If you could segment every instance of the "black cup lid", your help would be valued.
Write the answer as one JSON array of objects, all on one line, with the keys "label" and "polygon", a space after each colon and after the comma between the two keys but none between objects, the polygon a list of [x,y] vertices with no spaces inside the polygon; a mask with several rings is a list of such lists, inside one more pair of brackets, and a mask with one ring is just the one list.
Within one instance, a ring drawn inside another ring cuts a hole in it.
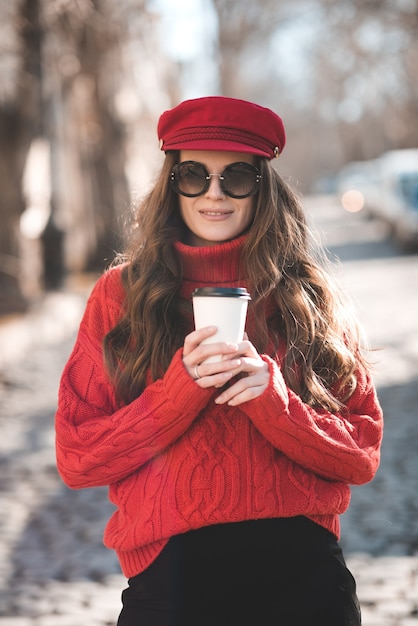
[{"label": "black cup lid", "polygon": [[195,289],[192,295],[194,297],[200,297],[204,296],[208,297],[231,297],[240,298],[251,299],[248,291],[244,288],[213,287],[204,287]]}]

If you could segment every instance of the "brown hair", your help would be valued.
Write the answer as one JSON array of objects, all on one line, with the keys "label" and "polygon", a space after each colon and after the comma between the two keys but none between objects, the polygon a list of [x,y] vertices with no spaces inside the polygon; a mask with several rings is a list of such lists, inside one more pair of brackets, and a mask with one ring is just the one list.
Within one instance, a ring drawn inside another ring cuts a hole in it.
[{"label": "brown hair", "polygon": [[[358,328],[355,320],[347,320],[347,309],[327,268],[327,260],[313,244],[302,208],[296,196],[266,159],[261,159],[258,163],[262,176],[253,223],[244,242],[244,273],[251,293],[257,327],[254,343],[260,352],[266,348],[269,336],[277,344],[279,337],[284,339],[287,347],[282,369],[286,384],[308,404],[331,410],[341,409],[355,387],[355,371],[364,361],[360,350]],[[125,308],[120,321],[104,340],[105,363],[116,388],[117,397],[124,403],[131,401],[144,390],[149,372],[155,381],[166,370],[176,350],[183,344],[187,326],[187,305],[179,295],[182,276],[181,266],[173,244],[184,236],[184,226],[179,214],[177,197],[170,188],[169,175],[178,158],[178,152],[168,152],[155,185],[137,211],[130,248],[125,258],[127,262],[122,272],[126,295]],[[268,321],[264,316],[266,298],[274,298],[279,313]]]}]

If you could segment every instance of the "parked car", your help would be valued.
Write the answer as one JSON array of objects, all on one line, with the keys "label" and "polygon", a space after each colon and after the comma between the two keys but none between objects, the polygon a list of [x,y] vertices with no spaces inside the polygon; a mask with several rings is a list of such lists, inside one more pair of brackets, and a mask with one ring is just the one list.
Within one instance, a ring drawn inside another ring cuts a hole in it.
[{"label": "parked car", "polygon": [[385,221],[389,226],[393,237],[399,246],[405,249],[418,249],[418,148],[388,151],[376,159],[367,161],[348,164],[340,171],[338,188],[341,195],[351,189],[361,193],[364,200],[363,205],[365,210],[370,214]]},{"label": "parked car", "polygon": [[378,185],[376,166],[372,159],[367,161],[358,161],[350,162],[342,168],[337,177],[337,191],[342,205],[348,212],[356,212],[365,209],[366,201],[366,197],[371,198],[376,192]]}]

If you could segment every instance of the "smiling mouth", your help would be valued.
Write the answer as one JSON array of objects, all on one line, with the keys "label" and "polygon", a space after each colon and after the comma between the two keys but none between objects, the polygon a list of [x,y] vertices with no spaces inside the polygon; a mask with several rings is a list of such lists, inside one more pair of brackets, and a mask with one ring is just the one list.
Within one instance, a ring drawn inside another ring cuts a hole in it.
[{"label": "smiling mouth", "polygon": [[199,213],[206,216],[215,217],[222,217],[227,216],[232,214],[232,211],[224,211],[204,210],[200,210]]}]

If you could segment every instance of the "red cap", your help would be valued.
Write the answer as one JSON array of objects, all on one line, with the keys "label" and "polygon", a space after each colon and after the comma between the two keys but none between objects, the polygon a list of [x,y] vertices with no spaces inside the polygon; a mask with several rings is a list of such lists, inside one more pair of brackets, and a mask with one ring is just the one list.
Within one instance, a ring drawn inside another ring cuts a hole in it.
[{"label": "red cap", "polygon": [[165,151],[186,149],[197,150],[232,151],[248,153],[272,159],[279,156],[285,146],[285,130],[281,118],[271,110],[250,102],[238,99],[219,96],[209,96],[185,101],[162,114],[159,120],[157,129],[161,150]]}]

